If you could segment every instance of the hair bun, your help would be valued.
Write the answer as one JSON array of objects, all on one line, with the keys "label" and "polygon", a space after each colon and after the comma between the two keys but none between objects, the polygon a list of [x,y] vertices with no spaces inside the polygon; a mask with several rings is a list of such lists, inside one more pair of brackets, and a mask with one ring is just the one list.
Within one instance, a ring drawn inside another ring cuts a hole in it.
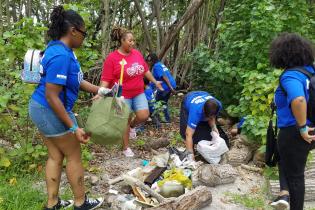
[{"label": "hair bun", "polygon": [[62,5],[60,5],[55,7],[54,7],[53,11],[52,11],[50,19],[52,23],[60,23],[64,21],[64,16],[65,10]]},{"label": "hair bun", "polygon": [[128,32],[128,30],[122,27],[116,26],[114,26],[111,32],[110,37],[111,35],[111,40],[114,41],[120,41],[123,35],[127,32]]}]

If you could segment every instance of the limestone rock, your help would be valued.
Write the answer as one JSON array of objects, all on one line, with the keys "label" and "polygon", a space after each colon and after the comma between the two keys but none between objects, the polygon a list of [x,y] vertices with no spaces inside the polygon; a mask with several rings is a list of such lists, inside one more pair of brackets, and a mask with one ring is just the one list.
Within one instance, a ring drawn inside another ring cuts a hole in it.
[{"label": "limestone rock", "polygon": [[199,180],[204,184],[213,187],[219,185],[231,183],[234,183],[236,179],[237,174],[238,174],[236,170],[230,165],[229,164],[225,164],[221,165],[222,164],[215,165],[211,165],[207,164],[200,167],[198,171],[199,171]]},{"label": "limestone rock", "polygon": [[252,148],[249,147],[249,146],[239,143],[237,143],[231,150],[227,152],[227,162],[234,167],[239,166],[242,164],[246,164],[251,160],[253,155]]}]

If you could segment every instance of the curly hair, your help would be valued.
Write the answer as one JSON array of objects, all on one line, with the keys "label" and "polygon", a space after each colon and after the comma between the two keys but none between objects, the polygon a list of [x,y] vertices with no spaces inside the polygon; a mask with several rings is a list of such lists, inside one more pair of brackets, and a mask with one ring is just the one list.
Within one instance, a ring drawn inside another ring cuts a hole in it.
[{"label": "curly hair", "polygon": [[313,65],[314,59],[314,51],[313,44],[308,40],[294,33],[281,33],[278,37],[273,40],[270,47],[269,56],[270,61],[271,65],[277,68],[281,68],[285,69],[294,67],[298,66]]},{"label": "curly hair", "polygon": [[69,28],[70,27],[74,27],[79,28],[83,26],[84,26],[84,21],[82,17],[76,12],[72,10],[65,10],[62,5],[59,5],[54,8],[50,16],[50,21],[49,28],[47,33],[49,37],[53,40],[55,40],[59,39],[66,34]]},{"label": "curly hair", "polygon": [[125,38],[127,34],[131,34],[133,33],[129,30],[122,27],[115,26],[112,30],[110,36],[112,41],[115,41],[121,43],[121,40]]}]

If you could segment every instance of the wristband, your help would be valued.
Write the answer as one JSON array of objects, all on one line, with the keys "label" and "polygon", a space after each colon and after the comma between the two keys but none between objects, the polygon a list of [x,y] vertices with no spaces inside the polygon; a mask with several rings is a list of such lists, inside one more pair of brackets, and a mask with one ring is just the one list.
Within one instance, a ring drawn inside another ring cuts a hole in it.
[{"label": "wristband", "polygon": [[301,133],[306,133],[308,131],[308,127],[305,123],[305,125],[299,127],[300,134]]},{"label": "wristband", "polygon": [[78,126],[77,125],[73,125],[69,130],[70,132],[75,133],[78,128]]}]

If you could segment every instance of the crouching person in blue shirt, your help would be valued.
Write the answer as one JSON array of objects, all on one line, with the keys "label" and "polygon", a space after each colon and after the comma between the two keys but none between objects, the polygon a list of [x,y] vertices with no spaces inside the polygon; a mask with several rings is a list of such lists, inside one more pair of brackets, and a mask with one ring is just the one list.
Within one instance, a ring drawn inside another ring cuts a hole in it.
[{"label": "crouching person in blue shirt", "polygon": [[[165,122],[168,123],[170,122],[170,116],[168,108],[168,101],[172,93],[175,94],[176,82],[172,76],[171,73],[167,67],[160,61],[155,53],[151,53],[147,56],[146,60],[151,67],[152,69],[152,73],[155,79],[160,82],[162,83],[163,91],[157,90],[156,99],[156,101],[162,101],[163,103]],[[154,83],[153,85],[153,89],[155,89]]]},{"label": "crouching person in blue shirt", "polygon": [[219,132],[216,126],[216,117],[222,108],[221,102],[212,96],[208,93],[204,91],[193,91],[186,95],[182,102],[180,113],[180,133],[183,139],[185,139],[186,149],[190,157],[194,158],[193,151],[193,145],[197,143],[202,140],[212,140],[211,131]]}]

